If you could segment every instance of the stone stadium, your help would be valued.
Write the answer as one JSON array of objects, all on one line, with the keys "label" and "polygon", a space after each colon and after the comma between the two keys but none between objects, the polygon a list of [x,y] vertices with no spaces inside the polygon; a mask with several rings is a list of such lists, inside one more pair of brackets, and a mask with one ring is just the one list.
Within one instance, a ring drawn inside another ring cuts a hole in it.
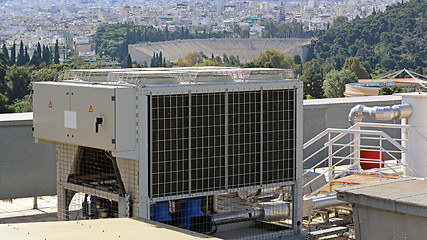
[{"label": "stone stadium", "polygon": [[128,49],[133,61],[140,63],[144,60],[149,64],[153,55],[153,52],[162,52],[163,56],[169,61],[176,62],[180,58],[184,58],[188,53],[195,52],[202,52],[210,57],[212,53],[213,55],[222,57],[224,53],[228,56],[232,55],[239,58],[241,63],[245,63],[251,61],[259,56],[263,52],[269,49],[274,49],[280,51],[286,56],[300,55],[304,63],[309,52],[311,39],[307,38],[284,39],[278,38],[267,39],[257,38],[255,39],[205,39],[179,40],[163,42],[138,44],[130,45]]}]

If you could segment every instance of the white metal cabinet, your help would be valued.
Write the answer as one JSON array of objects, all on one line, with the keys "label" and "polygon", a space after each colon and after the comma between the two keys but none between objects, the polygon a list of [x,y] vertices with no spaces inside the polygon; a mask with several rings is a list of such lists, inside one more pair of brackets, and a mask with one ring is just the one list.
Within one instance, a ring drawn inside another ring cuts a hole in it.
[{"label": "white metal cabinet", "polygon": [[[34,121],[34,138],[50,141],[70,143],[85,146],[115,151],[130,151],[135,149],[136,135],[136,110],[135,89],[131,87],[98,85],[63,83],[34,83],[34,108],[35,112]],[[98,117],[103,122],[96,122]]]},{"label": "white metal cabinet", "polygon": [[33,89],[34,93],[33,98],[33,115],[34,137],[46,140],[52,140],[60,142],[70,142],[70,129],[65,127],[64,110],[68,110],[70,106],[69,98],[70,86],[57,84],[58,83],[33,83]]}]

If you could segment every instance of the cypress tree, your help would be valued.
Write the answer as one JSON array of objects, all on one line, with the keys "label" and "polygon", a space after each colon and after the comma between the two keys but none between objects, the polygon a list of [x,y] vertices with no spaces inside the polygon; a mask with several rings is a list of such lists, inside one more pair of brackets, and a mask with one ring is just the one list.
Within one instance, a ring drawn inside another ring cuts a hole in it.
[{"label": "cypress tree", "polygon": [[164,32],[165,34],[165,40],[168,41],[169,39],[169,32],[168,27],[167,25]]},{"label": "cypress tree", "polygon": [[132,68],[132,60],[130,54],[127,55],[126,64],[126,68]]},{"label": "cypress tree", "polygon": [[48,49],[49,51],[49,61],[48,61],[50,66],[50,63],[51,65],[54,57],[53,56],[53,51],[52,51]]},{"label": "cypress tree", "polygon": [[155,67],[156,58],[155,53],[154,51],[153,53],[153,57],[152,55],[150,66],[151,68]]},{"label": "cypress tree", "polygon": [[163,67],[166,67],[166,60],[164,56],[163,61]]},{"label": "cypress tree", "polygon": [[190,37],[189,29],[185,29],[184,39],[189,39]]},{"label": "cypress tree", "polygon": [[30,60],[30,58],[28,53],[28,49],[29,48],[25,47],[24,60],[24,65],[28,63]]},{"label": "cypress tree", "polygon": [[163,61],[162,51],[160,51],[158,58],[158,65],[156,66],[161,67],[163,66],[162,59]]},{"label": "cypress tree", "polygon": [[38,42],[37,47],[37,52],[39,60],[41,61],[42,57],[42,51],[40,42]]},{"label": "cypress tree", "polygon": [[30,65],[33,65],[37,67],[40,65],[41,58],[40,60],[40,55],[37,50],[37,48],[34,52],[32,57],[30,61]]},{"label": "cypress tree", "polygon": [[45,62],[47,65],[51,64],[51,56],[48,46],[44,46],[43,44],[43,58],[42,56],[43,62]]},{"label": "cypress tree", "polygon": [[48,55],[47,54],[45,45],[43,45],[42,48],[41,61],[47,64],[47,60],[46,58]]},{"label": "cypress tree", "polygon": [[58,40],[56,40],[56,42],[54,50],[54,64],[58,64],[60,63],[59,58],[60,58],[59,51]]},{"label": "cypress tree", "polygon": [[14,42],[12,47],[9,61],[9,65],[11,66],[15,64],[16,64],[16,43]]},{"label": "cypress tree", "polygon": [[8,61],[9,61],[9,54],[7,48],[5,44],[3,44],[2,51],[4,54],[5,59]]},{"label": "cypress tree", "polygon": [[181,25],[181,30],[180,39],[184,39],[185,35],[184,31],[184,27],[182,26]]},{"label": "cypress tree", "polygon": [[18,53],[17,60],[16,64],[19,66],[23,66],[25,64],[24,47],[23,42],[21,39],[19,51]]},{"label": "cypress tree", "polygon": [[155,55],[155,67],[159,67],[160,66],[159,61],[159,55],[157,52]]}]

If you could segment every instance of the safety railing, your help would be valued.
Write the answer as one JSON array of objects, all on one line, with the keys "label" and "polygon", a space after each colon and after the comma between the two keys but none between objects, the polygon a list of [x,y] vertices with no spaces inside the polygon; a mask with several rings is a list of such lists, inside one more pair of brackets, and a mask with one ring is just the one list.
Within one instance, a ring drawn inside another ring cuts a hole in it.
[{"label": "safety railing", "polygon": [[[326,178],[327,184],[312,192],[310,195],[314,195],[323,189],[327,187],[329,193],[333,192],[333,181],[348,174],[357,173],[368,173],[377,175],[380,181],[383,179],[389,179],[389,175],[395,175],[401,177],[422,176],[418,169],[411,168],[407,163],[402,162],[402,159],[405,154],[423,166],[427,166],[420,158],[427,159],[427,152],[417,145],[411,146],[417,148],[418,152],[422,152],[425,156],[416,156],[406,149],[408,142],[406,138],[408,130],[419,136],[420,141],[427,141],[427,137],[422,134],[411,126],[407,125],[372,123],[364,123],[360,122],[347,129],[337,129],[329,128],[319,134],[304,144],[304,151],[317,142],[326,142],[304,160],[304,166],[310,163],[317,161],[313,166],[309,167],[304,170],[304,176],[310,172],[321,171],[319,175],[304,184],[303,188],[307,187],[320,178]],[[385,129],[398,129],[402,131],[402,138],[393,138],[383,131]],[[363,170],[362,165],[370,165],[371,170]],[[361,128],[370,128],[370,130],[365,130]],[[380,131],[371,129],[382,129]],[[401,173],[406,172],[405,176]]]}]

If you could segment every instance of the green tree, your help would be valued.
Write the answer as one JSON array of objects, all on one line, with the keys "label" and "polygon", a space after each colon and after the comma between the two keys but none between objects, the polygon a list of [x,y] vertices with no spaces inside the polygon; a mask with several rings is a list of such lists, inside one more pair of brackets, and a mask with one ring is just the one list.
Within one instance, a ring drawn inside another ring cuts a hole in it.
[{"label": "green tree", "polygon": [[3,53],[0,53],[0,94],[5,94],[6,92],[7,87],[6,82],[5,75],[6,77],[7,67],[7,62],[6,58],[5,58]]},{"label": "green tree", "polygon": [[58,76],[59,78],[60,72],[57,70],[58,69],[46,67],[48,68],[42,68],[38,70],[33,70],[30,75],[30,77],[31,83],[35,82],[52,81],[58,81]]},{"label": "green tree", "polygon": [[323,85],[323,89],[325,93],[326,97],[331,98],[343,97],[344,95],[345,88],[346,84],[350,83],[354,83],[358,81],[356,74],[349,70],[344,69],[344,70],[339,71],[335,70],[333,70],[326,74],[325,81]]},{"label": "green tree", "polygon": [[25,55],[23,42],[21,39],[20,44],[19,51],[17,56],[17,60],[16,64],[19,66],[23,66],[25,63]]},{"label": "green tree", "polygon": [[59,52],[58,40],[56,40],[56,42],[54,50],[54,64],[60,64],[60,59],[59,61],[60,57]]},{"label": "green tree", "polygon": [[27,95],[29,94],[30,73],[28,69],[28,68],[13,66],[7,71],[6,76],[6,81],[8,85],[8,89],[9,89],[6,96],[8,97],[9,101],[10,105],[11,104],[17,99],[23,98]]},{"label": "green tree", "polygon": [[314,98],[322,98],[324,94],[323,87],[322,89],[323,83],[323,71],[320,65],[316,59],[312,59],[311,61],[307,62],[303,65],[303,70],[301,78],[302,82],[303,80],[304,90],[304,95],[310,95]]},{"label": "green tree", "polygon": [[0,94],[0,113],[10,113],[14,112],[14,111],[13,107],[9,105],[9,100],[6,96],[1,93]]},{"label": "green tree", "polygon": [[151,59],[150,66],[151,68],[156,67],[156,54],[157,53],[153,52],[153,55]]},{"label": "green tree", "polygon": [[351,58],[347,58],[344,64],[343,69],[347,69],[355,73],[359,79],[369,79],[371,78],[370,75],[364,66],[360,62],[358,57],[349,57]]},{"label": "green tree", "polygon": [[7,48],[5,44],[3,44],[2,51],[7,62],[8,60],[9,62],[9,54]]},{"label": "green tree", "polygon": [[391,89],[392,89],[393,93],[402,93],[403,91],[399,86],[395,84],[396,85],[393,85]]},{"label": "green tree", "polygon": [[385,86],[380,89],[378,95],[391,95],[395,93],[402,93],[402,90],[398,85],[394,85],[390,88],[389,86]]},{"label": "green tree", "polygon": [[229,65],[229,60],[226,54],[224,52],[222,60],[225,65]]},{"label": "green tree", "polygon": [[199,52],[190,52],[192,53],[188,53],[184,59],[180,58],[179,60],[178,58],[177,65],[180,67],[187,67],[194,66],[199,63],[203,63],[204,61],[203,55]]},{"label": "green tree", "polygon": [[31,97],[28,95],[24,97],[25,98],[15,100],[15,101],[13,104],[13,108],[15,113],[19,113],[30,112],[32,111],[32,104]]},{"label": "green tree", "polygon": [[34,52],[29,64],[36,67],[40,67],[39,66],[41,62],[40,55],[37,50],[37,48]]},{"label": "green tree", "polygon": [[9,60],[9,66],[11,66],[15,64],[16,62],[16,43],[14,42],[11,49],[11,52]]},{"label": "green tree", "polygon": [[25,47],[24,58],[24,65],[27,64],[30,60],[29,54],[28,53],[28,49],[29,48]]},{"label": "green tree", "polygon": [[378,95],[392,95],[393,93],[393,92],[389,86],[386,86],[382,87],[379,91]]},{"label": "green tree", "polygon": [[277,50],[270,49],[265,51],[267,52],[261,53],[259,57],[253,61],[248,63],[247,67],[264,67],[277,68],[288,69],[292,69],[296,66],[292,58],[288,56],[284,56],[284,54]]},{"label": "green tree", "polygon": [[293,59],[295,64],[302,64],[302,60],[300,55],[294,55]]},{"label": "green tree", "polygon": [[342,16],[338,16],[334,19],[333,23],[334,27],[336,27],[344,23],[348,22],[348,18],[345,16],[340,15]]},{"label": "green tree", "polygon": [[40,42],[38,42],[37,47],[36,51],[37,49],[38,58],[41,62],[42,60],[42,50]]},{"label": "green tree", "polygon": [[169,34],[168,26],[167,25],[164,31],[165,39],[167,42],[170,38],[169,37],[170,32]]},{"label": "green tree", "polygon": [[132,68],[132,60],[130,54],[128,54],[126,60],[126,68]]},{"label": "green tree", "polygon": [[51,63],[51,56],[50,51],[48,46],[43,45],[42,63],[43,62],[47,64],[45,65],[50,65]]},{"label": "green tree", "polygon": [[141,66],[143,68],[147,68],[148,66],[147,61],[145,60],[143,60]]},{"label": "green tree", "polygon": [[162,52],[161,50],[158,55],[156,61],[157,59],[156,66],[157,67],[162,67],[163,62],[162,64],[163,57]]}]

